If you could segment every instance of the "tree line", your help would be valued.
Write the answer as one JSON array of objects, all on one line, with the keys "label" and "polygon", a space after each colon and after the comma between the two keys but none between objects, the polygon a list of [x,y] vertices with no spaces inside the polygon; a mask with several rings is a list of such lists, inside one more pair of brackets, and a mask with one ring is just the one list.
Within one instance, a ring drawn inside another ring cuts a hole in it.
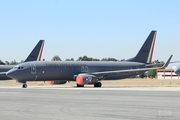
[{"label": "tree line", "polygon": [[[122,61],[125,59],[120,60],[113,58],[104,58],[100,59],[96,58],[88,57],[85,55],[84,56],[80,56],[77,60],[74,60],[74,58],[69,58],[71,59],[68,58],[64,60],[66,61]],[[8,62],[10,61],[6,61],[4,62],[0,60],[0,65],[13,65],[23,62],[23,60],[20,61],[22,62],[18,62],[15,60]],[[50,60],[53,61],[62,61],[62,59],[57,55],[56,55]]]},{"label": "tree line", "polygon": [[23,61],[20,62],[15,61],[17,60],[10,61],[12,62],[6,61],[4,62],[0,60],[0,65],[14,65],[22,62]]},{"label": "tree line", "polygon": [[[85,55],[84,56],[80,56],[76,61],[122,61],[125,59],[119,60],[115,58],[104,58],[100,59],[96,58],[88,57]],[[50,60],[55,61],[62,61],[62,59],[57,55],[55,56]],[[69,58],[71,59],[68,58],[64,60],[67,61],[75,61],[74,58]]]}]

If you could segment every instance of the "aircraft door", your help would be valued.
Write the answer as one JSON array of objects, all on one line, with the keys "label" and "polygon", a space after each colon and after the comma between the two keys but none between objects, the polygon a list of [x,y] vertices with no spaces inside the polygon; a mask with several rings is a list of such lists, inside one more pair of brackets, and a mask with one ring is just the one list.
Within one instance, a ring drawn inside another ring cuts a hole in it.
[{"label": "aircraft door", "polygon": [[32,63],[31,65],[30,63],[31,69],[31,74],[36,74],[36,67],[34,63]]}]

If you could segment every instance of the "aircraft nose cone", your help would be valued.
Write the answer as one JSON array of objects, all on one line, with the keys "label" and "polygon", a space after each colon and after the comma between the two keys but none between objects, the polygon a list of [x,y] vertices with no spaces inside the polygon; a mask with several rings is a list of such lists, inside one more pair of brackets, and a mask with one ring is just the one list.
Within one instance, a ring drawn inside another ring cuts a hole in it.
[{"label": "aircraft nose cone", "polygon": [[16,73],[12,70],[8,70],[10,71],[6,72],[6,75],[11,78],[13,78],[15,74]]},{"label": "aircraft nose cone", "polygon": [[177,75],[180,75],[180,66],[179,66],[175,68],[174,71]]}]

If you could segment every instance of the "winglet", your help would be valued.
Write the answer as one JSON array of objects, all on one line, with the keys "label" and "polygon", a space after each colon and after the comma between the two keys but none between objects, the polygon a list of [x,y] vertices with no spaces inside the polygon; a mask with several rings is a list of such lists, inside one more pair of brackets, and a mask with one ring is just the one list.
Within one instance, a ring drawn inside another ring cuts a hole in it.
[{"label": "winglet", "polygon": [[167,61],[161,68],[161,69],[165,69],[169,64],[173,55],[171,55],[169,59]]},{"label": "winglet", "polygon": [[45,40],[40,40],[34,48],[25,61],[25,62],[32,61],[40,61],[41,59],[43,49]]}]

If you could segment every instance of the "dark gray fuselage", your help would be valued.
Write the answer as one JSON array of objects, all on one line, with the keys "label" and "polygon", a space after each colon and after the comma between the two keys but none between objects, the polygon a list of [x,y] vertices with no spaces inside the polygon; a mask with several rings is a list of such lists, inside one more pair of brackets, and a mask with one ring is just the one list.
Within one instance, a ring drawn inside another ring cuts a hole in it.
[{"label": "dark gray fuselage", "polygon": [[[14,68],[16,70],[13,70],[13,69],[8,72],[9,75],[20,82],[29,81],[41,81],[60,80],[75,81],[74,76],[79,75],[77,74],[84,73],[91,74],[95,72],[112,71],[119,70],[134,69],[141,68],[145,68],[145,64],[144,63],[132,62],[106,62],[98,61],[100,62],[88,61],[43,61],[45,62],[33,61],[35,62],[30,62],[22,63]],[[135,72],[117,73],[112,75],[108,75],[102,80],[113,80],[127,78],[140,74],[142,71],[140,72]],[[96,76],[97,78],[102,76]]]}]

